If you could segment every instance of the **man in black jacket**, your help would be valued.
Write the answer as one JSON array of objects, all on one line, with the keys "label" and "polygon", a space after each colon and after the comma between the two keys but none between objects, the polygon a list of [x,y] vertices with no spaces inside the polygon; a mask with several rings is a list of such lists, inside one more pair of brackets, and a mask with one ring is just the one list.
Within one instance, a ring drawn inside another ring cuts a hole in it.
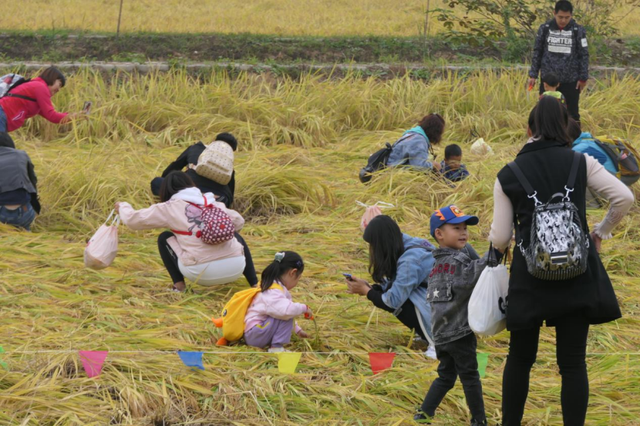
[{"label": "man in black jacket", "polygon": [[[586,87],[589,76],[589,59],[588,46],[585,29],[573,20],[573,7],[571,3],[563,0],[556,3],[555,7],[554,18],[539,27],[533,51],[531,68],[529,72],[529,86],[535,85],[539,72],[542,76],[552,72],[558,76],[561,83],[558,90],[564,95],[569,114],[580,123],[579,104],[580,92]],[[544,91],[542,83],[540,89],[540,95]]]}]

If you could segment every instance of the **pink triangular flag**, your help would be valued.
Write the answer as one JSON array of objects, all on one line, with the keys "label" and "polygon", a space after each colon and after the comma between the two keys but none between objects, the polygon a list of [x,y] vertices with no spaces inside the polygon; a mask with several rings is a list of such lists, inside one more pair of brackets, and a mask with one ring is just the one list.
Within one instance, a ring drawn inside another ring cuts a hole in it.
[{"label": "pink triangular flag", "polygon": [[377,374],[377,373],[386,369],[391,368],[396,353],[369,353],[370,364],[373,374]]},{"label": "pink triangular flag", "polygon": [[108,351],[79,351],[79,356],[86,373],[89,378],[95,377],[101,374],[102,367],[104,362],[107,356]]}]

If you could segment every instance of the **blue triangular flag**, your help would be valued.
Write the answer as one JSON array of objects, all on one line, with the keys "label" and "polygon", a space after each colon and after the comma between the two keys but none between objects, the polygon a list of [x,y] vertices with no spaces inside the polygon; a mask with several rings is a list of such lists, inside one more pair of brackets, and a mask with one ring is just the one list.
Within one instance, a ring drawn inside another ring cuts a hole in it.
[{"label": "blue triangular flag", "polygon": [[178,351],[178,355],[184,364],[189,367],[195,367],[200,369],[205,370],[202,359],[203,353],[201,352],[192,352]]}]

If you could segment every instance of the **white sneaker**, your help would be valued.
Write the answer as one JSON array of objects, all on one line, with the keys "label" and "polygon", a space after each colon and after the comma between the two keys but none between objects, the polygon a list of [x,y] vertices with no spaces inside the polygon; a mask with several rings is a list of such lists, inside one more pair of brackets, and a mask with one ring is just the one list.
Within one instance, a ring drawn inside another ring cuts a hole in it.
[{"label": "white sneaker", "polygon": [[282,347],[270,347],[268,350],[269,353],[274,353],[291,352],[286,350]]},{"label": "white sneaker", "polygon": [[437,357],[435,347],[431,346],[429,346],[429,348],[424,353],[425,356],[432,359],[437,360]]}]

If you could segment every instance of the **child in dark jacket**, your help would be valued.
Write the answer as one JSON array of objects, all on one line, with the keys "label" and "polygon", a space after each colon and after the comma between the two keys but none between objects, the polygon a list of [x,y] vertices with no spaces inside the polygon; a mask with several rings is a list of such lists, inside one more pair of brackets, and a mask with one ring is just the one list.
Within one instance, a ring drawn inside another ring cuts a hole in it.
[{"label": "child in dark jacket", "polygon": [[541,99],[544,96],[548,96],[553,97],[557,99],[566,107],[566,100],[564,96],[558,89],[560,85],[560,82],[556,74],[550,72],[542,76],[542,80],[544,91],[540,96]]},{"label": "child in dark jacket", "polygon": [[462,159],[462,149],[456,144],[450,144],[445,149],[445,158],[442,162],[440,171],[445,178],[452,182],[458,182],[463,180],[469,176],[469,173],[465,165],[461,163]]},{"label": "child in dark jacket", "polygon": [[476,225],[479,221],[478,217],[465,215],[455,206],[451,205],[437,210],[432,214],[430,224],[432,237],[438,242],[440,248],[434,251],[435,264],[429,277],[427,300],[431,303],[433,331],[436,353],[440,363],[438,367],[438,377],[432,384],[414,420],[428,425],[437,408],[449,390],[454,386],[458,375],[463,385],[466,400],[472,415],[471,426],[487,425],[476,351],[477,340],[468,323],[468,303],[473,289],[487,262],[487,256],[474,260],[463,251],[468,239],[467,225]]}]

